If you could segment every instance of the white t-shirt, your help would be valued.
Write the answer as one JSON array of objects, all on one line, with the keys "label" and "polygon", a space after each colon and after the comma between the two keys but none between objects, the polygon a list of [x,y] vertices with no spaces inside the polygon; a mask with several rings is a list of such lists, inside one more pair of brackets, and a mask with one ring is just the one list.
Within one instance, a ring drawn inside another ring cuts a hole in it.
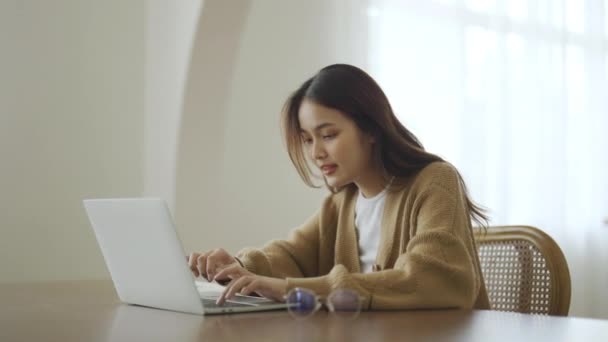
[{"label": "white t-shirt", "polygon": [[355,209],[355,226],[358,231],[360,264],[362,273],[367,273],[372,272],[372,268],[375,263],[380,240],[381,230],[381,225],[386,195],[386,189],[371,198],[365,198],[359,191]]}]

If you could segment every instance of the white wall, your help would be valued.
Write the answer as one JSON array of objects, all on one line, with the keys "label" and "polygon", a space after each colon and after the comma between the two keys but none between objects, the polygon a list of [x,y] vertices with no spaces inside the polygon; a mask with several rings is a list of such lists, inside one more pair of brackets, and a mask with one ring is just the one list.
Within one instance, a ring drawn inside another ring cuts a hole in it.
[{"label": "white wall", "polygon": [[200,250],[220,246],[233,250],[283,236],[316,210],[325,191],[306,189],[295,172],[282,145],[279,128],[279,112],[289,92],[324,65],[339,61],[364,63],[351,58],[338,58],[336,50],[349,56],[362,47],[366,35],[348,36],[352,22],[335,13],[348,8],[348,2],[337,0],[328,5],[326,1],[194,1],[174,2],[166,0],[93,2],[28,0],[0,2],[0,45],[2,49],[0,93],[0,155],[2,159],[0,186],[0,282],[109,277],[80,201],[85,197],[154,196],[166,198],[174,212],[187,250]]},{"label": "white wall", "polygon": [[81,204],[85,197],[140,196],[143,189],[143,138],[144,26],[145,20],[144,3],[140,1],[22,1],[0,1],[0,282],[107,277],[107,271]]}]

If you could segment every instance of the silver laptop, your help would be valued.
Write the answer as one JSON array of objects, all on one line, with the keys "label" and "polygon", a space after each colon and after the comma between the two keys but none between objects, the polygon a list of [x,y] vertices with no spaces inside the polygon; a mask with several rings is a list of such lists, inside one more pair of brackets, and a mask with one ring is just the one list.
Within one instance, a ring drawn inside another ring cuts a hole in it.
[{"label": "silver laptop", "polygon": [[224,288],[218,284],[195,280],[186,260],[186,256],[179,240],[169,211],[165,202],[160,199],[134,198],[132,199],[88,199],[83,201],[87,213],[119,297],[124,303],[197,314],[213,314],[247,312],[286,309],[286,304],[259,297],[239,295],[221,306],[214,304]]}]

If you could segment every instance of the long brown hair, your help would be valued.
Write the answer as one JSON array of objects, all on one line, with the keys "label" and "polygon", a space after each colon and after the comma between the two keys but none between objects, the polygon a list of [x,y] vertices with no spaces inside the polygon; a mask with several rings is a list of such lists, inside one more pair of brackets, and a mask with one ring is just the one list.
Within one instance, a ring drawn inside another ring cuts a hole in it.
[{"label": "long brown hair", "polygon": [[[316,103],[339,111],[354,121],[358,128],[374,138],[373,158],[387,177],[407,178],[417,173],[432,162],[443,161],[441,157],[426,151],[418,139],[396,117],[386,96],[374,79],[361,69],[347,64],[333,64],[322,69],[290,95],[283,108],[282,125],[285,142],[291,160],[304,182],[311,187],[317,187],[310,178],[313,174],[304,153],[298,114],[302,101],[308,98]],[[487,227],[488,221],[485,210],[471,200],[463,177],[458,173],[459,182],[465,194],[467,207],[471,218],[481,226]],[[331,192],[343,190],[330,187],[325,183]]]}]

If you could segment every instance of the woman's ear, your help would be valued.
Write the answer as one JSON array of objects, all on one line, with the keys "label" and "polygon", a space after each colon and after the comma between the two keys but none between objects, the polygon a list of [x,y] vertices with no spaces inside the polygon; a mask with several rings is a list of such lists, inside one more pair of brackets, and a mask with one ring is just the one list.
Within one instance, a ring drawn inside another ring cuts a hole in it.
[{"label": "woman's ear", "polygon": [[365,144],[370,143],[368,144],[373,144],[377,141],[376,140],[373,134],[369,132],[362,131],[361,130],[359,134],[360,138],[360,141]]}]

